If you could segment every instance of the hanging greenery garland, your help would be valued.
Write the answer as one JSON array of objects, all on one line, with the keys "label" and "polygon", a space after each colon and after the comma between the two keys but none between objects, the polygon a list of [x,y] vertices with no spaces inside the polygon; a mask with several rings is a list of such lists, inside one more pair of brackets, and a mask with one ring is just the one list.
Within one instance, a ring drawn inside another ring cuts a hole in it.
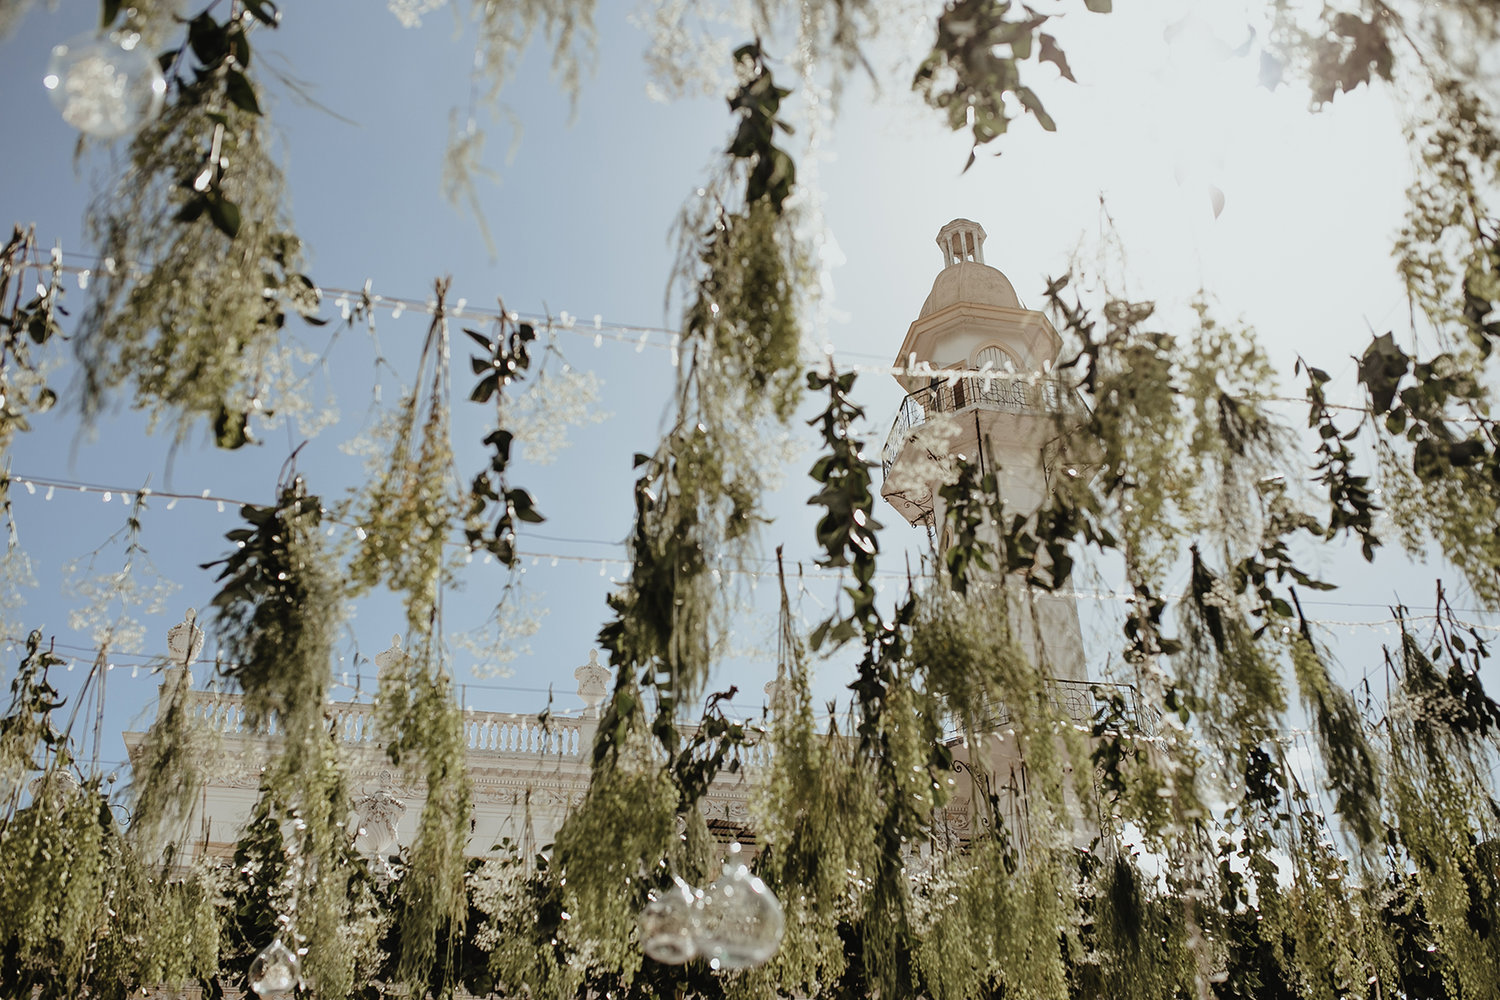
[{"label": "hanging greenery garland", "polygon": [[[796,176],[792,158],[774,143],[778,132],[790,129],[777,115],[788,91],[776,85],[759,45],[746,45],[734,54],[745,80],[728,104],[740,123],[727,151],[731,177],[745,186],[739,211],[705,195],[696,214],[684,218],[684,272],[693,282],[686,318],[673,425],[655,455],[639,457],[644,474],[637,487],[637,532],[632,541],[632,587],[611,601],[621,619],[600,636],[622,664],[641,665],[656,657],[689,695],[700,690],[714,643],[715,613],[711,560],[731,556],[757,526],[758,474],[748,445],[757,430],[788,419],[798,397],[800,334],[796,319],[798,265],[785,216]],[[680,597],[655,603],[676,589]]]},{"label": "hanging greenery garland", "polygon": [[[1083,304],[1083,274],[1052,282],[1046,297],[1073,355],[1055,370],[1086,404],[1059,413],[1046,497],[1036,510],[1003,510],[994,469],[958,462],[941,485],[943,552],[890,606],[878,599],[874,482],[850,372],[803,369],[798,318],[809,267],[795,237],[795,179],[780,88],[759,42],[739,48],[725,176],[685,214],[683,361],[666,436],[638,465],[630,571],[600,638],[619,672],[592,750],[592,781],[547,854],[518,848],[472,864],[465,738],[441,644],[449,545],[459,537],[515,568],[517,526],[541,520],[531,494],[510,481],[516,418],[504,390],[529,372],[536,330],[504,315],[473,360],[476,402],[497,406],[484,468],[465,494],[452,468],[446,285],[371,489],[349,506],[363,534],[348,569],[355,591],[386,585],[404,596],[411,655],[381,680],[378,739],[427,796],[416,839],[392,871],[378,873],[354,851],[344,757],[323,716],[343,589],[322,546],[323,503],[288,475],[271,506],[245,506],[213,605],[227,676],[242,689],[248,724],[275,748],[232,867],[166,868],[205,754],[184,672],[171,674],[136,768],[129,836],[101,777],[78,770],[41,633],[27,639],[0,730],[0,995],[121,997],[162,984],[320,996],[529,992],[541,995],[974,997],[1489,997],[1500,992],[1500,890],[1493,780],[1500,710],[1480,684],[1490,647],[1440,596],[1430,636],[1401,616],[1387,704],[1346,691],[1297,594],[1330,586],[1298,565],[1300,542],[1351,539],[1374,561],[1384,503],[1409,548],[1437,544],[1483,607],[1497,607],[1497,433],[1492,404],[1500,251],[1489,201],[1499,147],[1488,104],[1474,87],[1400,54],[1453,36],[1440,15],[1329,4],[1302,15],[1274,4],[1266,74],[1302,73],[1319,103],[1378,79],[1412,82],[1424,96],[1409,137],[1421,156],[1396,256],[1415,311],[1440,340],[1434,353],[1377,334],[1356,363],[1365,403],[1347,419],[1330,400],[1331,376],[1299,359],[1314,442],[1305,454],[1268,411],[1275,375],[1250,331],[1216,321],[1205,301],[1180,325],[1143,300]],[[164,65],[170,102],[132,140],[130,175],[98,202],[93,223],[107,261],[76,335],[87,411],[97,413],[117,388],[180,436],[202,419],[226,448],[246,444],[260,414],[296,412],[296,358],[281,336],[289,314],[317,312],[285,214],[250,67],[250,28],[278,23],[273,3],[245,0],[183,18]],[[723,579],[761,522],[763,442],[789,424],[804,384],[825,397],[813,474],[822,566],[847,572],[840,603],[802,639],[782,580],[780,677],[766,733],[724,715],[732,691],[712,696],[696,720],[686,708],[706,692],[731,605]],[[1050,129],[1040,98],[1021,80],[1034,59],[1073,77],[1045,16],[996,0],[948,5],[913,85],[975,148],[999,140],[1017,106]],[[1097,686],[1085,721],[1060,707],[1050,652],[1023,642],[1034,596],[1067,593],[1082,548],[1120,559],[1129,593],[1118,687]],[[0,451],[51,405],[43,349],[64,330],[57,260],[33,296],[34,239],[20,229],[0,254]],[[486,78],[502,80],[522,40],[540,29],[565,57],[587,30],[592,3],[476,6]],[[744,840],[756,857],[724,867],[699,805],[714,783],[740,770],[753,749],[769,751]],[[786,915],[778,950],[758,969],[705,930],[707,902],[746,888]],[[814,721],[806,657],[856,653],[848,723]],[[854,65],[870,4],[804,4],[800,38],[826,28],[844,68]],[[170,36],[168,18],[104,3],[104,21]],[[479,147],[473,125],[455,132],[454,190]],[[693,914],[676,954],[655,947],[676,906]],[[1492,41],[1494,14],[1460,3],[1450,17]],[[1311,462],[1313,497],[1276,478]],[[1309,741],[1294,731],[1293,683],[1312,726]]]},{"label": "hanging greenery garland", "polygon": [[163,56],[174,98],[136,133],[130,145],[130,168],[115,189],[100,193],[88,225],[106,264],[94,280],[92,296],[74,343],[83,371],[82,409],[92,417],[104,412],[118,386],[130,384],[130,402],[182,436],[203,419],[221,447],[238,448],[252,439],[251,419],[293,416],[303,404],[291,389],[298,378],[294,350],[281,339],[288,313],[312,318],[318,309],[315,285],[301,272],[301,245],[286,221],[283,178],[267,149],[259,99],[250,75],[252,25],[275,23],[270,4],[234,4],[222,23],[208,9],[187,23],[187,39]]}]

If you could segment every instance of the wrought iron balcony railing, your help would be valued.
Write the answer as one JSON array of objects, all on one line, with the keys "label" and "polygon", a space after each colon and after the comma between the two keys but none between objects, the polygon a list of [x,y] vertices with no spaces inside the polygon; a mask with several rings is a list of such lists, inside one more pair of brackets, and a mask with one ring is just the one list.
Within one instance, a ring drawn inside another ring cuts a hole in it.
[{"label": "wrought iron balcony railing", "polygon": [[1056,415],[1083,411],[1083,404],[1069,384],[1055,377],[998,374],[968,376],[953,379],[939,378],[932,385],[908,394],[902,402],[882,452],[883,473],[888,474],[891,466],[914,432],[935,414],[954,413],[971,408],[1025,415]]}]

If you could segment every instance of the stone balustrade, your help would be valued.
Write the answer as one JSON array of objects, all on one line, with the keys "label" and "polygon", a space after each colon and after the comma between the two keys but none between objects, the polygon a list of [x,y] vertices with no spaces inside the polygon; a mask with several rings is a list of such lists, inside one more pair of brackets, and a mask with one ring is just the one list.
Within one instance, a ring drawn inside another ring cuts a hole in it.
[{"label": "stone balustrade", "polygon": [[[580,758],[586,750],[583,719],[553,716],[545,725],[533,714],[464,711],[463,716],[464,745],[473,753],[533,757],[548,755],[569,758]],[[242,696],[237,693],[210,691],[193,691],[190,697],[189,711],[193,718],[220,735],[254,738],[278,735],[278,724],[274,716],[257,728],[247,724]],[[331,732],[345,745],[379,747],[375,707],[371,704],[352,702],[328,702],[324,714]]]}]

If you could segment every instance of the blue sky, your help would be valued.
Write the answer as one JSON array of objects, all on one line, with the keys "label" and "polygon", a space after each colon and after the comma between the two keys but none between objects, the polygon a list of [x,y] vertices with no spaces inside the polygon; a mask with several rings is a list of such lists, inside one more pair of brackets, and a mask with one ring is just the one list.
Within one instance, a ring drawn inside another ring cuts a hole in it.
[{"label": "blue sky", "polygon": [[[663,305],[673,257],[668,232],[680,206],[708,176],[732,126],[719,96],[660,103],[647,98],[646,39],[619,4],[600,5],[597,60],[573,110],[550,76],[546,52],[530,51],[502,99],[522,125],[512,156],[508,126],[492,123],[487,160],[499,176],[478,189],[496,247],[492,256],[474,219],[441,198],[440,171],[450,108],[467,103],[472,43],[445,8],[410,30],[376,3],[288,5],[282,29],[255,34],[256,60],[310,274],[319,284],[424,300],[436,276],[453,276],[451,301],[580,318],[556,339],[571,364],[604,380],[598,407],[609,419],[573,432],[574,446],[546,466],[523,461],[513,478],[531,489],[549,520],[524,538],[527,591],[547,614],[508,678],[472,678],[462,653],[455,660],[469,705],[497,711],[537,711],[554,685],[558,710],[574,709],[572,668],[586,661],[630,523],[631,454],[654,448],[673,374],[666,350],[593,337],[592,322],[672,327],[678,318]],[[808,331],[811,349],[830,343],[842,365],[888,363],[939,268],[933,235],[951,217],[973,217],[988,229],[987,255],[1031,305],[1079,247],[1094,261],[1104,195],[1129,256],[1128,291],[1161,300],[1169,316],[1202,284],[1216,296],[1218,314],[1257,325],[1288,384],[1296,352],[1344,376],[1369,333],[1402,326],[1406,311],[1388,259],[1408,169],[1396,117],[1382,96],[1362,90],[1323,115],[1307,114],[1305,94],[1256,90],[1252,60],[1208,61],[1165,45],[1161,26],[1191,5],[1166,4],[1102,18],[1073,13],[1058,28],[1080,82],[1040,87],[1061,131],[1049,136],[1028,121],[965,174],[966,144],[911,98],[898,75],[877,94],[863,77],[850,78],[835,127],[796,139],[805,179],[817,179],[834,293],[825,326]],[[81,219],[97,176],[107,175],[123,149],[91,149],[74,165],[75,134],[53,111],[40,84],[50,45],[91,28],[95,5],[74,2],[54,12],[38,4],[0,48],[0,222],[35,222],[41,243],[88,255]],[[251,452],[221,453],[200,433],[176,450],[130,410],[111,413],[90,432],[66,405],[14,444],[11,475],[267,501],[294,438],[280,430]],[[85,675],[88,640],[69,631],[60,568],[122,527],[129,508],[116,496],[12,487],[16,518],[39,580],[22,616],[81,662],[64,681]],[[186,606],[206,607],[214,587],[198,564],[220,556],[236,513],[207,502],[154,500],[146,513],[144,543],[161,574],[181,584],[166,613],[148,618],[146,653],[157,653]],[[343,333],[332,361],[342,421],[304,447],[298,463],[314,490],[336,499],[357,479],[358,465],[337,447],[360,429],[371,397],[372,349],[359,328]],[[725,682],[739,683],[741,711],[756,714],[774,662],[773,584],[768,574],[738,630]],[[1432,573],[1388,562],[1389,574],[1361,575],[1314,614],[1335,621],[1378,621],[1398,590],[1413,604],[1429,604]],[[764,546],[809,562],[814,552],[807,449],[782,470]],[[358,601],[348,624],[344,670],[388,645],[395,605],[377,597]],[[449,627],[477,626],[505,580],[501,570],[475,562],[448,606]],[[108,683],[111,730],[123,728],[152,702],[156,685],[122,656]],[[424,315],[378,316],[379,347],[409,378],[427,325]],[[860,381],[877,450],[901,395],[892,379],[872,373]],[[892,573],[923,540],[891,513],[883,540]],[[478,467],[483,413],[456,422],[461,470]],[[285,70],[336,116],[302,102],[265,70]],[[834,662],[820,668],[819,696],[839,694],[845,668]],[[455,398],[467,393],[466,339],[456,337]],[[882,71],[908,55],[893,42],[871,52]],[[832,590],[820,582],[802,604],[815,620]],[[1225,211],[1215,220],[1205,192],[1210,182],[1226,192]],[[1356,627],[1361,658],[1383,633]],[[68,305],[80,311],[86,295],[69,279]],[[1240,29],[1232,17],[1214,28],[1232,39]],[[101,569],[119,563],[118,548],[100,554]],[[103,756],[124,756],[112,737]]]}]

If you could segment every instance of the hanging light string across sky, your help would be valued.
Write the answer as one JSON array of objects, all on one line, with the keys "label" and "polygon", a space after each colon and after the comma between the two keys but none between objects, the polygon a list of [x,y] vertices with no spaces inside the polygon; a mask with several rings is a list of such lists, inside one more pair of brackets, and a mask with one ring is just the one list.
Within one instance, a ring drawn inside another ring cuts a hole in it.
[{"label": "hanging light string across sky", "polygon": [[[607,341],[634,347],[638,353],[648,347],[667,352],[674,367],[680,359],[681,332],[672,328],[611,321],[596,313],[589,319],[563,309],[554,315],[472,306],[467,298],[456,298],[445,312],[450,318],[529,323],[549,332],[565,332],[592,339],[596,349]],[[989,366],[973,369],[951,367],[937,368],[912,356],[906,365],[838,361],[842,358],[876,358],[873,354],[825,345],[823,364],[834,364],[840,371],[897,377],[941,378],[952,384],[963,378],[984,378],[986,391],[993,380],[1034,383],[1046,373],[1010,371]],[[409,312],[430,316],[436,308],[436,299],[375,294],[369,280],[359,289],[325,286],[314,289],[320,300],[330,302],[344,322],[353,322],[360,314],[371,318],[376,311],[388,312],[393,320]],[[80,289],[87,289],[93,274],[142,269],[132,264],[120,264],[116,260],[54,248],[45,260],[34,251],[32,259],[15,268],[20,271],[28,267],[45,274],[60,273],[74,276]],[[1305,405],[1306,399],[1296,396],[1267,396],[1258,401]],[[1364,413],[1368,408],[1361,404],[1328,402],[1329,409]],[[1453,423],[1471,423],[1479,418],[1455,416]],[[47,286],[38,284],[38,292],[45,295]],[[66,263],[66,257],[81,263]]]},{"label": "hanging light string across sky", "polygon": [[[41,494],[44,500],[75,494],[100,496],[106,504],[116,499],[129,506],[139,498],[167,498],[166,510],[173,510],[181,500],[214,504],[218,512],[249,505],[248,501],[220,495],[207,488],[198,493],[153,490],[148,487],[135,488],[9,473],[0,476],[0,486],[18,485],[31,495]],[[599,566],[601,577],[612,565],[628,571],[629,563],[626,559],[527,549],[518,551],[518,556],[538,567],[545,559],[554,566],[564,563]],[[1310,623],[1326,627],[1383,628],[1387,634],[1401,619],[1391,616],[1373,620],[1351,621],[1309,618]],[[1105,602],[1128,602],[1133,595],[1122,592],[1074,589],[1057,591],[1054,596]],[[725,566],[716,571],[726,576],[747,577],[756,586],[762,578],[775,576],[775,558],[754,560],[765,566],[764,571]],[[788,560],[798,566],[798,577],[835,581],[844,579],[844,572],[817,566],[810,560]],[[1302,604],[1337,607],[1389,609],[1390,605],[1374,602],[1339,601],[1304,597]],[[1408,612],[1405,621],[1434,620],[1435,605],[1402,605]],[[621,547],[625,543],[547,535],[543,539],[564,543]],[[888,582],[910,579],[908,572],[877,571],[875,577]],[[1490,613],[1481,608],[1454,608],[1454,614],[1488,617]],[[1480,630],[1500,632],[1500,626],[1477,622],[1463,622]],[[364,529],[345,521],[333,522],[357,533]],[[1175,602],[1185,598],[1186,594],[1168,594],[1164,599]],[[467,548],[464,543],[454,540],[450,545]]]}]

